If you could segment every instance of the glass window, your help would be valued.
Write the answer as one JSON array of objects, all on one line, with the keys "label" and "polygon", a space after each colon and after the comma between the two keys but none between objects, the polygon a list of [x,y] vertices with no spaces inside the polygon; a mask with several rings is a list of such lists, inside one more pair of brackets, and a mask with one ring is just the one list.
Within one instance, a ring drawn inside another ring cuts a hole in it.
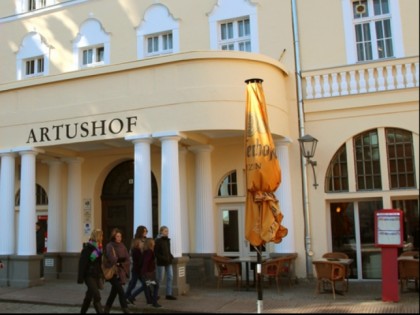
[{"label": "glass window", "polygon": [[89,67],[87,66],[92,66],[102,64],[104,63],[104,51],[105,51],[103,46],[99,46],[99,47],[86,48],[82,50],[82,66]]},{"label": "glass window", "polygon": [[25,61],[25,75],[26,77],[30,77],[38,75],[42,75],[44,72],[44,57],[36,57],[38,58],[29,59]]},{"label": "glass window", "polygon": [[223,180],[219,187],[218,194],[218,196],[224,197],[229,196],[237,196],[238,192],[237,187],[237,175],[236,171],[233,171],[227,175]]},{"label": "glass window", "polygon": [[413,141],[411,132],[399,129],[391,128],[385,129],[387,149],[389,170],[390,188],[392,189],[407,188],[416,188],[416,180],[414,162],[414,156]]},{"label": "glass window", "polygon": [[326,192],[340,192],[349,190],[348,181],[347,159],[346,152],[346,145],[344,144],[336,153],[333,158],[330,164],[327,172],[326,181]]},{"label": "glass window", "polygon": [[392,207],[395,209],[399,209],[403,211],[403,219],[404,243],[404,249],[409,250],[419,250],[419,199],[410,199],[406,200],[392,200]]},{"label": "glass window", "polygon": [[164,32],[166,33],[157,34],[150,36],[146,37],[146,47],[147,55],[157,55],[171,53],[173,49],[173,39],[172,32]]},{"label": "glass window", "polygon": [[232,21],[224,22],[220,23],[220,38],[219,45],[220,49],[225,50],[251,51],[251,35],[250,22],[249,18],[243,18]]},{"label": "glass window", "polygon": [[357,57],[358,61],[364,61],[394,57],[394,53],[391,26],[391,16],[388,0],[361,0],[353,2],[353,20],[355,32]]},{"label": "glass window", "polygon": [[357,190],[373,190],[382,188],[380,165],[380,159],[378,137],[377,130],[370,130],[355,137],[354,140],[356,171],[356,176]]},{"label": "glass window", "polygon": [[[38,184],[36,184],[36,205],[48,205],[48,196],[46,192],[43,188],[43,187]],[[15,206],[19,206],[20,204],[20,191],[19,189],[15,195]]]}]

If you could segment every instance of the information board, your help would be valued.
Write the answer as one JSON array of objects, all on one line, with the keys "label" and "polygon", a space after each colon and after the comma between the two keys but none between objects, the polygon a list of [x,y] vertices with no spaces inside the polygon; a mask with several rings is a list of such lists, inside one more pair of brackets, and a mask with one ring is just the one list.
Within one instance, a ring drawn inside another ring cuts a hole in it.
[{"label": "information board", "polygon": [[384,209],[375,211],[375,246],[390,247],[403,247],[403,219],[402,221],[403,213],[401,210],[393,209]]}]

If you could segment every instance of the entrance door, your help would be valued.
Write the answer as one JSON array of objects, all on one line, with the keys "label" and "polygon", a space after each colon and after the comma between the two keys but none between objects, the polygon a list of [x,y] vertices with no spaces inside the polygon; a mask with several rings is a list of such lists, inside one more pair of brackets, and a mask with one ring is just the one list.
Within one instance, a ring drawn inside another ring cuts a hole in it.
[{"label": "entrance door", "polygon": [[[227,204],[219,206],[219,240],[218,238],[219,249],[218,253],[223,256],[234,257],[241,257],[256,256],[257,252],[249,242],[245,238],[245,204]],[[249,276],[250,280],[253,280],[254,273],[250,271]],[[251,263],[250,266],[251,271],[254,270],[255,263]],[[245,280],[245,268],[242,268],[242,276]],[[263,254],[266,250],[263,245]]]},{"label": "entrance door", "polygon": [[104,232],[104,243],[108,243],[110,241],[109,237],[111,232],[113,228],[119,228],[122,232],[124,245],[125,244],[129,250],[133,233],[133,199],[122,199],[120,200],[116,199],[114,200],[102,200],[103,211],[102,224],[102,228]]}]

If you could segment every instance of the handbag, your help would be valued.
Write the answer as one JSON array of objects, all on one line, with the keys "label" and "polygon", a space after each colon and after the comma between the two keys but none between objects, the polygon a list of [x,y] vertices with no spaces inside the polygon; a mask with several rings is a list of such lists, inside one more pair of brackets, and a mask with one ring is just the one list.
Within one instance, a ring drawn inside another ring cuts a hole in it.
[{"label": "handbag", "polygon": [[[116,274],[118,266],[114,264],[110,267],[108,267],[110,263],[106,255],[103,255],[102,264],[103,265],[101,265],[104,277],[105,280],[109,280]],[[115,254],[116,256],[114,248],[112,246],[112,250],[115,257]]]}]

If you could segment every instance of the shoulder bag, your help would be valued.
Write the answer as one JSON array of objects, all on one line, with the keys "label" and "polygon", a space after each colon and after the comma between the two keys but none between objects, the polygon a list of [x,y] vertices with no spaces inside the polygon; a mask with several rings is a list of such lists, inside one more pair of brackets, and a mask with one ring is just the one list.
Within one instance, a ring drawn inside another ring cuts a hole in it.
[{"label": "shoulder bag", "polygon": [[[102,258],[102,269],[105,281],[106,280],[110,280],[116,273],[118,268],[116,264],[114,264],[110,267],[109,268],[110,263],[105,253]],[[112,246],[112,250],[115,257],[115,254],[116,256],[114,248]]]}]

